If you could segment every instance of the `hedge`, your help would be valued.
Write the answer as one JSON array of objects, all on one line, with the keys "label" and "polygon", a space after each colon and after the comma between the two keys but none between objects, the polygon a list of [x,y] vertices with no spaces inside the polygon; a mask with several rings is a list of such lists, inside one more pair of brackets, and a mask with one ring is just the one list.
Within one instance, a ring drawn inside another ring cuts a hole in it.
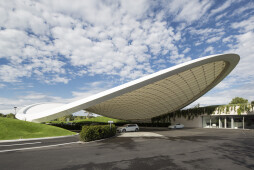
[{"label": "hedge", "polygon": [[116,132],[116,126],[112,124],[110,129],[110,125],[94,125],[86,126],[88,125],[83,126],[81,131],[80,134],[80,140],[83,141],[87,142],[90,141],[97,140],[110,137],[115,136]]},{"label": "hedge", "polygon": [[[50,123],[50,125],[55,126],[69,130],[81,130],[84,125],[86,126],[91,125],[108,125],[108,123],[100,123],[84,122],[80,122],[76,123],[70,123],[72,124],[64,123]],[[143,127],[166,127],[172,124],[170,122],[168,123],[155,123],[157,122],[153,123],[137,123],[134,122],[130,124],[138,124],[138,126]],[[126,124],[127,123],[115,123],[115,126],[122,126]]]}]

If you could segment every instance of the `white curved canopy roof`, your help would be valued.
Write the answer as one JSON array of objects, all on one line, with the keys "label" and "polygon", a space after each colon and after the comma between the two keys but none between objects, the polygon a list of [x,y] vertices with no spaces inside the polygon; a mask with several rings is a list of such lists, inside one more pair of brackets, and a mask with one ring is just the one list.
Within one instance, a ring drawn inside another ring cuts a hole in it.
[{"label": "white curved canopy roof", "polygon": [[113,118],[128,120],[147,119],[167,113],[176,111],[188,105],[203,95],[215,86],[227,76],[235,67],[241,58],[236,54],[223,54],[217,55],[209,56],[190,61],[155,73],[116,87],[94,95],[68,104],[36,104],[28,106],[22,109],[17,113],[16,118],[24,120],[38,122],[44,122],[82,110],[84,110],[98,114]]}]

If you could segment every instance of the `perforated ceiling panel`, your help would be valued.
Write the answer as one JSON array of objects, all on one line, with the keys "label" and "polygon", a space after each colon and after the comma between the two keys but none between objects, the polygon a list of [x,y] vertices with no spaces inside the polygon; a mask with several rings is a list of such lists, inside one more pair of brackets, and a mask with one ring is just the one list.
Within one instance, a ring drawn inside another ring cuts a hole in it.
[{"label": "perforated ceiling panel", "polygon": [[122,119],[126,120],[139,119],[146,119],[161,115],[166,113],[175,111],[189,104],[199,97],[206,93],[208,88],[213,84],[223,71],[226,67],[226,62],[222,61],[217,61],[196,67],[174,75],[161,80],[138,89],[103,102],[92,106],[85,109],[87,111],[110,117]]}]

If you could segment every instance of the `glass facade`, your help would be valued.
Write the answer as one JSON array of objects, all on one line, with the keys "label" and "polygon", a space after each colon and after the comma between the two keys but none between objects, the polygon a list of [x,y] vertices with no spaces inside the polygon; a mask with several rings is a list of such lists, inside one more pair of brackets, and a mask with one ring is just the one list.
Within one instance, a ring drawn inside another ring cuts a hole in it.
[{"label": "glass facade", "polygon": [[254,115],[242,115],[240,116],[224,115],[222,116],[203,116],[202,119],[202,124],[203,128],[226,128],[243,129],[254,129]]}]

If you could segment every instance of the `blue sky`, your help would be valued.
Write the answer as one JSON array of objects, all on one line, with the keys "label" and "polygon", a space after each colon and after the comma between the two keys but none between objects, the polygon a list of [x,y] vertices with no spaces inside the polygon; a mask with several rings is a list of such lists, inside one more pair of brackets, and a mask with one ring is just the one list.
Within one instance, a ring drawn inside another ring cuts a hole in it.
[{"label": "blue sky", "polygon": [[223,81],[215,88],[192,104],[190,106],[200,103],[201,105],[222,104],[228,103],[233,97],[238,96],[246,98],[250,101],[254,100],[254,71],[253,67],[254,61],[254,2],[250,0],[241,1],[237,0],[220,1],[198,0],[149,1],[141,0],[103,1],[93,0],[89,1],[75,0],[71,1],[67,0],[56,1],[52,0],[44,0],[38,1],[25,0],[21,1],[0,1],[0,110],[12,109],[14,105],[20,107],[27,105],[42,102],[54,102],[67,103],[127,82],[186,61],[209,55],[224,53],[236,53],[240,55],[241,60],[236,69]]}]

